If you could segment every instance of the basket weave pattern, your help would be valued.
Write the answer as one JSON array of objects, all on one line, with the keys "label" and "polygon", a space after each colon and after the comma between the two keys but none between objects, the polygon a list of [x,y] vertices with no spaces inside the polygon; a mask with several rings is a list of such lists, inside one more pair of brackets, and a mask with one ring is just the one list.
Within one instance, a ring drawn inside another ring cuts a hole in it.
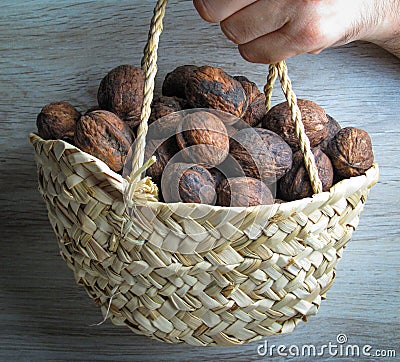
[{"label": "basket weave pattern", "polygon": [[39,189],[46,203],[51,224],[57,236],[61,253],[68,266],[73,270],[76,280],[101,307],[103,315],[109,317],[115,325],[128,325],[134,332],[172,343],[188,343],[194,345],[233,345],[254,341],[265,336],[292,331],[298,322],[315,313],[335,277],[335,269],[345,247],[358,223],[360,214],[370,189],[378,181],[378,168],[376,164],[364,175],[342,181],[331,188],[330,192],[319,193],[310,198],[286,203],[248,208],[226,208],[204,205],[151,203],[151,211],[155,218],[149,219],[148,208],[140,209],[140,218],[129,217],[123,197],[126,181],[99,160],[62,141],[45,141],[31,133],[30,140],[35,149],[39,180]]}]

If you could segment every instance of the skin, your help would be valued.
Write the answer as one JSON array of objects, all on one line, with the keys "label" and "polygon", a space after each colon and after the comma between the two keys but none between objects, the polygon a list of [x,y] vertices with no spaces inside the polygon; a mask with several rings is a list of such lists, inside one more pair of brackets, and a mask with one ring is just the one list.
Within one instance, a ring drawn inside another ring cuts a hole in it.
[{"label": "skin", "polygon": [[270,64],[304,53],[316,54],[327,48],[343,45],[358,40],[373,42],[400,58],[400,0],[194,0],[194,5],[202,18],[209,22],[219,23],[224,34],[238,46],[239,51],[243,58],[250,62]]}]

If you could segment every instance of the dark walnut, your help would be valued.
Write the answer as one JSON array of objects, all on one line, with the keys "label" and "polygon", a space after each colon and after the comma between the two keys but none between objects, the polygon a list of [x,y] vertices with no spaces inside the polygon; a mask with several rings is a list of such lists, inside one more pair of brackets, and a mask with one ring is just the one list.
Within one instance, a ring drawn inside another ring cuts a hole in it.
[{"label": "dark walnut", "polygon": [[161,185],[163,197],[166,202],[179,202],[190,203],[215,204],[216,199],[215,182],[212,176],[208,170],[202,166],[182,163],[169,163],[165,169],[162,179]]},{"label": "dark walnut", "polygon": [[262,122],[262,120],[266,113],[266,99],[265,94],[261,92],[255,83],[251,81],[245,76],[235,76],[234,78],[240,82],[245,91],[248,101],[248,107],[245,113],[243,114],[242,119],[252,127],[256,126]]},{"label": "dark walnut", "polygon": [[183,157],[187,162],[191,162],[208,167],[213,167],[223,162],[229,153],[229,139],[226,128],[222,121],[216,116],[209,112],[205,111],[196,111],[185,116],[178,126],[176,138]]},{"label": "dark walnut", "polygon": [[198,67],[194,65],[184,65],[176,68],[171,72],[167,74],[164,80],[162,87],[162,93],[164,96],[184,98],[186,97],[185,92],[185,85],[187,80],[191,75]]},{"label": "dark walnut", "polygon": [[212,168],[208,170],[212,176],[215,182],[215,186],[217,194],[219,193],[223,181],[226,180],[226,177],[222,171],[218,168]]},{"label": "dark walnut", "polygon": [[175,113],[181,111],[182,107],[182,100],[176,97],[160,96],[153,101],[152,110],[149,120],[149,128],[148,133],[151,138],[155,139],[168,138],[175,134],[178,125],[180,121],[184,115],[181,113]]},{"label": "dark walnut", "polygon": [[[329,122],[324,109],[312,101],[299,99],[297,101],[302,117],[302,121],[304,125],[305,131],[312,147],[316,146],[322,142],[329,135],[329,129],[327,126]],[[262,127],[273,131],[282,137],[292,148],[295,151],[299,149],[299,141],[295,132],[295,125],[289,108],[286,102],[283,102],[271,108],[262,120]]]},{"label": "dark walnut", "polygon": [[217,204],[221,206],[236,207],[247,207],[252,206],[273,204],[274,200],[273,196],[269,188],[262,182],[260,180],[248,177],[238,177],[224,180],[222,183],[218,193]]},{"label": "dark walnut", "polygon": [[[278,190],[280,198],[284,200],[289,201],[305,198],[313,195],[313,191],[307,170],[304,165],[304,157],[300,150],[293,155],[293,165],[291,169],[279,182]],[[329,190],[332,185],[334,174],[331,162],[327,155],[321,151],[319,147],[312,149],[321,182],[323,187],[323,191]]]},{"label": "dark walnut", "polygon": [[166,166],[171,159],[175,154],[179,152],[179,148],[176,142],[175,137],[171,137],[165,141],[159,140],[151,140],[147,142],[145,152],[145,160],[147,160],[152,156],[156,156],[156,162],[151,165],[146,171],[146,175],[151,177],[153,182],[156,183],[159,188],[161,187],[161,181],[162,175]]},{"label": "dark walnut", "polygon": [[335,136],[339,131],[341,128],[340,124],[332,117],[331,116],[327,114],[328,122],[327,126],[328,130],[328,136],[317,146],[320,147],[322,151],[326,153],[328,145]]},{"label": "dark walnut", "polygon": [[139,124],[144,95],[144,90],[145,74],[141,68],[128,65],[120,65],[110,71],[102,80],[99,87],[97,97],[100,108],[117,114],[122,120],[127,121],[132,129]]},{"label": "dark walnut", "polygon": [[79,111],[69,103],[60,101],[62,102],[54,102],[49,104],[42,108],[41,112],[37,115],[37,123],[38,135],[44,139],[59,139],[71,142],[73,141],[76,124],[81,115]]},{"label": "dark walnut", "polygon": [[134,140],[134,136],[128,125],[113,113],[106,111],[100,110],[91,112],[81,117],[77,123],[75,135],[75,145],[83,151],[88,153],[96,157],[104,162],[115,172],[119,172],[123,169],[125,161],[131,146]]},{"label": "dark walnut", "polygon": [[333,164],[336,173],[343,177],[348,177],[357,176],[362,174],[371,167],[374,161],[374,157],[371,140],[369,135],[366,131],[353,127],[345,127],[338,132],[328,145],[327,152]]},{"label": "dark walnut", "polygon": [[246,128],[236,133],[230,140],[230,154],[236,160],[245,176],[259,179],[267,184],[271,184],[278,180],[291,168],[292,162],[292,151],[288,144],[279,136],[272,131],[258,128]]},{"label": "dark walnut", "polygon": [[248,101],[244,90],[240,82],[230,76],[221,69],[208,66],[201,66],[193,72],[187,80],[185,88],[185,92],[188,103],[191,108],[209,108],[221,110],[232,114],[240,118],[245,112],[248,105]]}]

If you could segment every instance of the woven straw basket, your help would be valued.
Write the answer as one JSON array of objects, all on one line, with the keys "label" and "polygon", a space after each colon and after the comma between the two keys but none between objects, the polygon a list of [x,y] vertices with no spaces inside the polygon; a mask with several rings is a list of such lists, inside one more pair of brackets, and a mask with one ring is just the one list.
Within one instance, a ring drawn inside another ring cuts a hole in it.
[{"label": "woven straw basket", "polygon": [[156,202],[157,189],[150,179],[141,177],[144,169],[144,149],[155,79],[158,43],[167,0],[159,0],[156,6],[142,64],[146,74],[145,98],[132,165],[132,173],[124,178],[111,170],[100,160],[61,140],[44,140],[34,134],[29,135],[34,148],[38,169],[39,189],[46,203],[49,219],[57,237],[61,253],[67,264],[73,271],[76,279],[101,308],[104,318],[110,318],[114,324],[127,326],[136,333],[171,343],[186,343],[199,346],[214,345],[236,345],[258,340],[264,336],[291,332],[299,322],[316,313],[324,296],[334,281],[336,266],[359,221],[359,217],[371,187],[378,181],[379,173],[376,163],[363,175],[344,180],[333,186],[329,192],[321,192],[321,185],[310,148],[284,62],[271,65],[265,91],[269,108],[273,83],[279,77],[296,126],[296,130],[315,194],[311,197],[286,203],[243,208],[230,208],[199,204],[167,203]]}]

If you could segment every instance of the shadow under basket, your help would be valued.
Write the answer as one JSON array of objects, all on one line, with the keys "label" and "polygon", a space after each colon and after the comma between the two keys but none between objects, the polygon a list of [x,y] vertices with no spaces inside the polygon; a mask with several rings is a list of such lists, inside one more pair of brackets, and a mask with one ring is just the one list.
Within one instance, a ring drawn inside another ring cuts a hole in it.
[{"label": "shadow under basket", "polygon": [[291,332],[299,322],[316,313],[322,300],[334,281],[336,266],[359,221],[359,217],[371,187],[378,181],[379,171],[376,163],[363,175],[340,181],[327,192],[318,193],[312,197],[286,203],[243,208],[231,208],[194,204],[149,202],[146,206],[136,208],[134,215],[127,209],[124,197],[127,181],[111,170],[103,162],[67,143],[59,140],[46,141],[31,133],[30,141],[34,147],[38,169],[39,189],[46,203],[49,219],[57,237],[61,254],[74,273],[77,283],[81,284],[100,307],[103,315],[117,325],[125,325],[135,332],[164,342],[183,343],[200,346],[213,345],[236,345],[255,341],[265,336]]}]

